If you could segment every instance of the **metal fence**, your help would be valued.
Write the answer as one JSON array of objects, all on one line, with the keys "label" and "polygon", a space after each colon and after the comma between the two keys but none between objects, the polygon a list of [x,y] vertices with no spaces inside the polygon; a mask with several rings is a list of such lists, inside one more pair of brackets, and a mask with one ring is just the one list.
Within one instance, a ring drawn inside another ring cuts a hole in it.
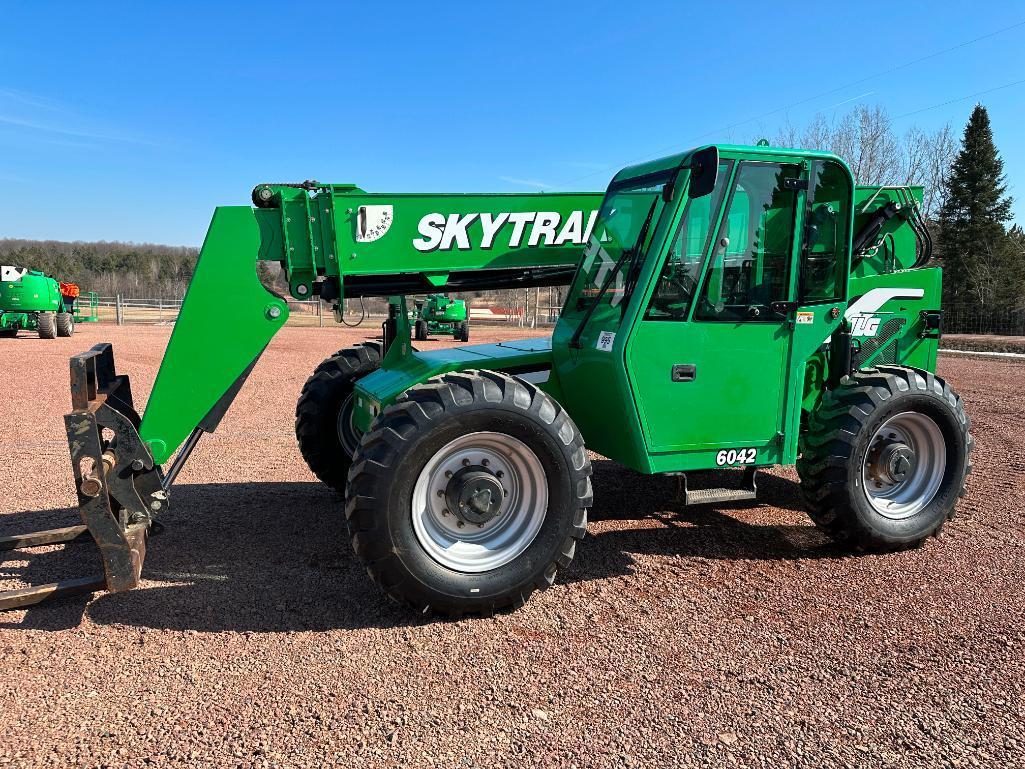
[{"label": "metal fence", "polygon": [[[1025,309],[989,309],[967,304],[944,307],[943,330],[945,334],[1025,336]],[[179,298],[159,299],[136,299],[119,296],[99,298],[98,313],[101,322],[154,325],[173,324],[177,319],[183,301]],[[512,326],[521,328],[550,327],[559,319],[560,307],[552,305],[545,306],[536,301],[536,294],[531,293],[528,301],[512,306],[471,306],[471,324]],[[288,301],[290,313],[287,325],[300,326],[331,326],[334,322],[330,309],[318,300]],[[346,301],[346,320],[353,324],[363,315],[365,324],[379,325],[385,317],[383,307],[367,307],[365,315],[358,300]],[[226,302],[226,311],[230,311],[230,302]]]},{"label": "metal fence", "polygon": [[[135,299],[118,295],[113,297],[100,297],[98,303],[98,315],[100,322],[106,322],[122,325],[140,324],[145,325],[157,325],[172,324],[177,320],[182,304],[182,299]],[[330,309],[325,307],[319,300],[309,300],[299,301],[287,300],[289,311],[289,317],[286,325],[303,326],[326,326],[334,323]],[[368,314],[365,320],[379,323],[383,318],[383,314]],[[354,316],[350,319],[353,309],[349,308],[346,320],[358,319],[361,314],[357,306]],[[230,302],[225,302],[226,311],[230,311]]]},{"label": "metal fence", "polygon": [[[158,299],[138,299],[119,295],[98,298],[98,321],[120,325],[161,325],[172,324],[177,320],[182,304],[182,298]],[[550,327],[559,319],[560,307],[530,306],[499,307],[471,307],[470,324],[524,327]],[[333,326],[334,320],[331,310],[318,300],[287,300],[289,316],[286,326]],[[346,300],[345,320],[354,325],[362,318],[364,325],[379,325],[385,318],[385,310],[371,307],[362,308],[358,300]],[[226,311],[230,311],[230,302],[225,302]]]},{"label": "metal fence", "polygon": [[948,305],[944,310],[942,327],[945,334],[996,335],[1001,336],[1025,336],[1025,309],[985,308],[969,304]]}]

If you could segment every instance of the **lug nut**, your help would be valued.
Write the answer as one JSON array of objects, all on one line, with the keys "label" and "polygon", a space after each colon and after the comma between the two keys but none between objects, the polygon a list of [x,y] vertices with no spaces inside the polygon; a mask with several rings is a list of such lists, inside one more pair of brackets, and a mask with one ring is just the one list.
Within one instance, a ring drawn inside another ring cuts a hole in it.
[{"label": "lug nut", "polygon": [[463,528],[465,525],[463,521],[458,521],[457,523],[457,527],[459,528]]},{"label": "lug nut", "polygon": [[448,516],[450,513],[450,511],[446,508],[442,510],[442,515],[444,516]]},{"label": "lug nut", "polygon": [[445,477],[447,478],[451,478],[453,474],[450,470],[446,470],[445,473]]},{"label": "lug nut", "polygon": [[467,457],[462,460],[462,465],[467,468],[470,464],[470,461]]},{"label": "lug nut", "polygon": [[440,488],[437,492],[437,495],[440,497],[444,497],[445,495],[445,490],[441,489]]},{"label": "lug nut", "polygon": [[496,477],[500,479],[504,477],[504,472],[500,470],[496,472]]},{"label": "lug nut", "polygon": [[489,459],[485,458],[481,460],[481,462],[482,466],[487,467],[490,465]]},{"label": "lug nut", "polygon": [[484,524],[483,523],[479,523],[478,526],[479,529],[483,529],[484,528]]}]

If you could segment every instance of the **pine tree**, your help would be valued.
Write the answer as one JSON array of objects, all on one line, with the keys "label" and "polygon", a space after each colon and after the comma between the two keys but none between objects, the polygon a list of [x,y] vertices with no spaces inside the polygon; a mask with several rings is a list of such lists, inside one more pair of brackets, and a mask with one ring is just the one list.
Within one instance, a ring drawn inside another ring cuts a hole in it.
[{"label": "pine tree", "polygon": [[1011,217],[1011,198],[1007,196],[1002,160],[995,146],[987,110],[977,103],[965,128],[960,151],[952,164],[945,186],[945,199],[939,214],[940,233],[939,244],[944,270],[944,305],[968,304],[978,311],[988,311],[1007,301],[1009,285],[1020,284],[1022,265],[1008,246],[1005,224]]}]

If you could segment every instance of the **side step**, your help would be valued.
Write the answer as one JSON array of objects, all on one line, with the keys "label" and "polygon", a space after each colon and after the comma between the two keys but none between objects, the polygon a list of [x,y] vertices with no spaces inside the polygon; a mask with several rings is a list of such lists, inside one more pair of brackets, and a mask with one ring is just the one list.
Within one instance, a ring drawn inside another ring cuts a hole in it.
[{"label": "side step", "polygon": [[738,488],[721,487],[717,488],[689,489],[685,472],[679,475],[684,504],[688,506],[695,505],[753,501],[757,499],[757,467],[746,467],[743,472],[742,485]]}]

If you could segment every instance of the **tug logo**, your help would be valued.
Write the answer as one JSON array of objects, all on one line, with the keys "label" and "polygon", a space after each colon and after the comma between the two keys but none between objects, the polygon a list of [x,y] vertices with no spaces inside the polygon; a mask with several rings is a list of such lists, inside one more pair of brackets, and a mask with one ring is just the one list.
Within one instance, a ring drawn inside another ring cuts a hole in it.
[{"label": "tug logo", "polygon": [[[429,213],[422,217],[418,226],[419,237],[412,241],[414,248],[422,252],[457,250],[470,250],[476,247],[485,250],[493,248],[496,242],[504,242],[510,248],[546,246],[581,245],[587,242],[597,217],[597,211],[591,211],[585,220],[585,212],[577,210],[569,213],[564,220],[559,212],[521,212],[449,214]],[[479,233],[479,242],[473,245],[472,238]],[[480,226],[471,228],[478,221]]]},{"label": "tug logo", "polygon": [[848,317],[853,327],[851,333],[853,337],[876,337],[881,319],[875,316],[857,314]]}]

